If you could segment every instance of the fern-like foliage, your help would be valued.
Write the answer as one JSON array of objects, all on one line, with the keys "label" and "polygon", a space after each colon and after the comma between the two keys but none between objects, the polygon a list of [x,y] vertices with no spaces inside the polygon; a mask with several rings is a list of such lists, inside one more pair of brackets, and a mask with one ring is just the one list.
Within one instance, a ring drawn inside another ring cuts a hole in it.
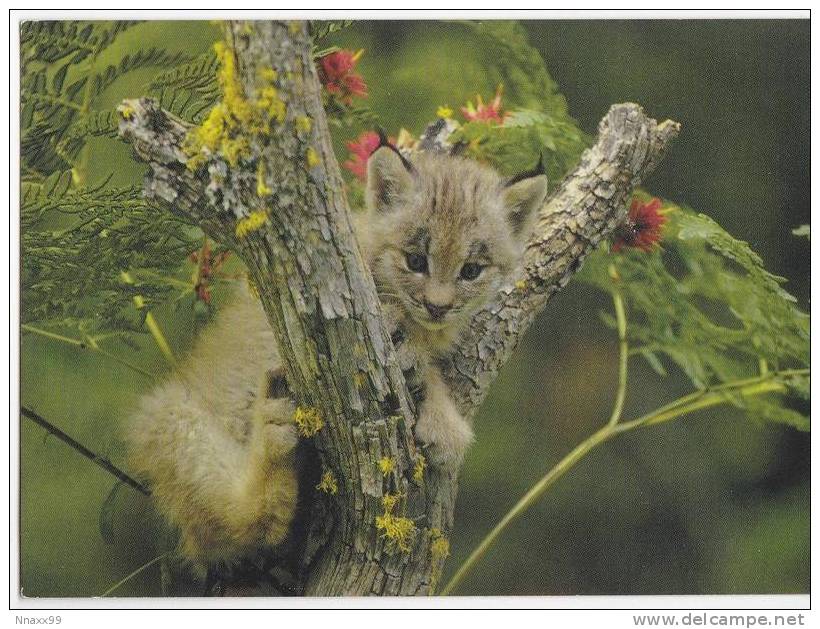
[{"label": "fern-like foliage", "polygon": [[[590,256],[578,278],[608,292],[614,289],[609,267],[613,264],[619,278],[617,285],[627,305],[628,334],[633,353],[642,356],[658,374],[665,376],[670,363],[681,369],[698,389],[706,390],[730,381],[756,377],[762,373],[809,368],[809,317],[798,308],[795,298],[783,288],[784,279],[767,272],[760,257],[745,242],[735,239],[710,218],[667,202],[663,247],[649,253],[632,249],[615,253],[603,249]],[[748,417],[787,424],[808,430],[808,419],[783,396],[731,400],[750,411]],[[796,398],[808,399],[808,380],[807,376],[784,380]],[[615,321],[608,315],[602,315],[606,323],[614,329]]]},{"label": "fern-like foliage", "polygon": [[218,100],[220,95],[216,75],[218,67],[218,61],[212,50],[157,75],[148,85],[148,94],[158,99],[162,107],[180,117],[198,123],[202,118]]},{"label": "fern-like foliage", "polygon": [[[155,46],[117,56],[112,46],[122,34],[138,22],[27,22],[21,26],[21,159],[22,181],[21,194],[23,323],[48,327],[55,325],[80,331],[83,337],[93,331],[142,331],[141,321],[145,311],[136,311],[132,298],[138,294],[149,307],[167,299],[174,289],[162,278],[173,277],[200,241],[197,229],[183,224],[145,199],[139,186],[110,186],[107,179],[89,184],[90,139],[103,138],[115,143],[118,119],[114,109],[95,109],[109,87],[140,69],[159,68],[165,75],[195,62],[192,56]],[[145,278],[131,285],[122,281],[121,272],[150,271]]]}]

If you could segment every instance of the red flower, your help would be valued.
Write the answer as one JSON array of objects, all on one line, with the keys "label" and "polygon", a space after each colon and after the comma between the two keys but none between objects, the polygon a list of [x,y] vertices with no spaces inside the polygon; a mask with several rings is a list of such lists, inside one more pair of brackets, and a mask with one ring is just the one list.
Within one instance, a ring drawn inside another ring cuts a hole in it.
[{"label": "red flower", "polygon": [[667,219],[660,211],[662,204],[660,199],[654,198],[644,204],[638,198],[633,198],[626,220],[616,231],[616,239],[612,247],[613,252],[620,251],[624,246],[636,248],[646,252],[651,252],[661,239],[661,230]]},{"label": "red flower", "polygon": [[380,140],[378,134],[372,131],[365,131],[359,135],[358,139],[349,141],[346,143],[349,150],[352,156],[342,165],[362,181],[366,180],[366,168],[368,157],[380,146]]},{"label": "red flower", "polygon": [[363,51],[354,52],[349,50],[340,50],[320,58],[319,67],[320,80],[329,93],[333,94],[344,103],[349,105],[354,97],[367,97],[367,86],[361,76],[354,73],[355,66]]},{"label": "red flower", "polygon": [[466,106],[461,108],[461,112],[468,121],[476,121],[478,120],[502,123],[506,114],[502,114],[502,107],[501,103],[503,86],[499,85],[493,100],[485,104],[480,94],[476,96],[477,104],[475,108],[470,100]]}]

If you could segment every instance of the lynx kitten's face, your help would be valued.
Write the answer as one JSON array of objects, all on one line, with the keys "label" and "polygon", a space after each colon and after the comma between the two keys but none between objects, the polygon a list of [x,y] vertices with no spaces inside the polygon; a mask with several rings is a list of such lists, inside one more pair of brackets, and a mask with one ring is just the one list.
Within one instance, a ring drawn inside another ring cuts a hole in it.
[{"label": "lynx kitten's face", "polygon": [[524,244],[531,228],[531,219],[544,200],[547,187],[546,176],[536,173],[506,182],[494,171],[468,159],[421,153],[405,163],[391,147],[382,147],[371,156],[368,166],[367,202],[369,212],[360,218],[359,235],[382,301],[395,312],[408,331],[415,335],[436,338],[439,345],[449,343],[462,325],[507,281],[520,260]]}]

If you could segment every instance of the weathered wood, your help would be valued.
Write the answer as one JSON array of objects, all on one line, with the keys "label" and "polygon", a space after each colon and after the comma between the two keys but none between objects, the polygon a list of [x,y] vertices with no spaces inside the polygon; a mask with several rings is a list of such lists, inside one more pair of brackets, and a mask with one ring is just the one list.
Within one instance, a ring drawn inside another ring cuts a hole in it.
[{"label": "weathered wood", "polygon": [[[314,438],[324,466],[334,474],[339,486],[339,494],[318,497],[303,564],[304,593],[318,595],[403,595],[430,594],[445,557],[432,551],[434,538],[451,531],[457,484],[456,473],[427,467],[422,483],[412,479],[418,454],[412,432],[415,409],[386,331],[372,278],[365,268],[352,231],[338,165],[333,154],[305,24],[273,22],[229,22],[225,35],[235,56],[237,74],[246,99],[273,85],[287,112],[269,131],[249,138],[249,154],[234,167],[217,156],[210,162],[211,173],[187,168],[190,157],[183,147],[190,126],[162,111],[150,98],[123,102],[120,133],[151,168],[144,190],[237,252],[246,263],[274,331],[293,393],[301,404],[318,410],[326,425]],[[550,297],[564,285],[586,255],[619,224],[632,189],[654,168],[679,127],[671,121],[658,125],[633,104],[614,106],[601,124],[599,140],[545,204],[536,237],[529,245],[520,282],[475,317],[444,372],[464,413],[471,416],[485,397],[487,389],[531,322]],[[378,534],[376,518],[385,513],[381,498],[388,494],[401,497],[396,512],[414,521],[417,530],[406,553]],[[241,238],[235,232],[238,217],[267,209],[268,222]],[[377,467],[382,456],[392,458],[396,467],[385,475]],[[261,168],[265,194],[257,189],[257,168]]]},{"label": "weathered wood", "polygon": [[549,197],[540,213],[535,235],[528,245],[521,272],[514,286],[507,289],[490,305],[475,315],[452,355],[445,371],[445,376],[462,411],[468,416],[474,414],[485,397],[489,387],[535,317],[581,266],[585,257],[610,235],[623,220],[632,191],[657,166],[670,142],[679,132],[680,124],[668,120],[659,124],[645,114],[639,104],[614,104],[599,124],[599,133],[596,144],[584,152],[578,165]]}]

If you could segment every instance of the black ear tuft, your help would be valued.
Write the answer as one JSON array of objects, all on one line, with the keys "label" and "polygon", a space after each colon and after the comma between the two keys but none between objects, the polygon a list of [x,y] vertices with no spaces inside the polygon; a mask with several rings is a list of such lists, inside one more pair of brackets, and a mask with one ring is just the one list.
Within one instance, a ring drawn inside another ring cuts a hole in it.
[{"label": "black ear tuft", "polygon": [[465,140],[460,140],[455,143],[451,147],[449,155],[453,157],[461,156],[465,151],[468,145],[468,144]]},{"label": "black ear tuft", "polygon": [[505,183],[505,187],[511,186],[523,180],[541,175],[546,175],[546,173],[543,161],[543,155],[542,152],[539,156],[539,160],[534,168],[520,173],[512,177]]},{"label": "black ear tuft", "polygon": [[383,128],[378,125],[375,130],[379,137],[379,145],[377,149],[384,147],[386,147],[393,151],[399,158],[406,171],[412,174],[416,172],[414,167],[400,151],[397,147],[390,142]]}]

